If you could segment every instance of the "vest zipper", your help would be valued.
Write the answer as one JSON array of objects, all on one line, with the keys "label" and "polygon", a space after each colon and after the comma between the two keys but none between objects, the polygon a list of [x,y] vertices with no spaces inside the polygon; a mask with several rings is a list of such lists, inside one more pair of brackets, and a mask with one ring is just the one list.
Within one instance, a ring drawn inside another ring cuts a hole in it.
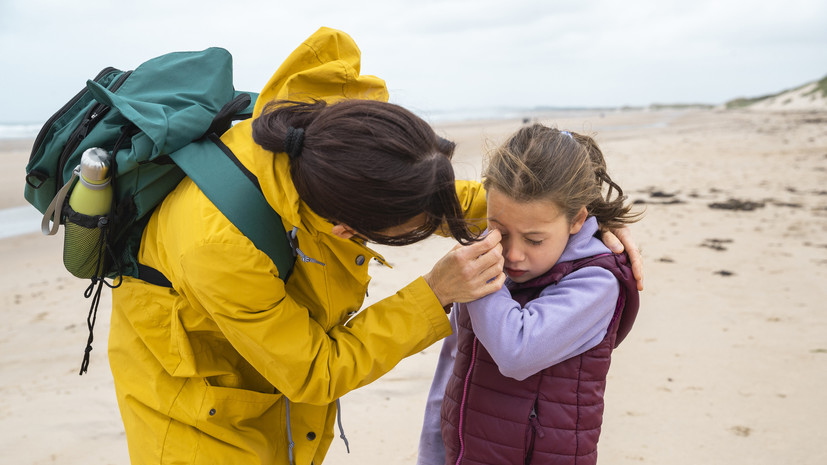
[{"label": "vest zipper", "polygon": [[459,465],[463,457],[464,451],[463,431],[464,415],[469,385],[472,372],[475,363],[478,339],[475,337],[473,342],[471,360],[464,380],[463,393],[460,405],[460,410],[458,428],[458,433],[460,445],[460,449],[458,455],[456,465]]},{"label": "vest zipper", "polygon": [[541,438],[545,438],[545,434],[537,418],[536,408],[533,405],[531,412],[529,416],[529,423],[536,434],[538,436]]},{"label": "vest zipper", "polygon": [[536,437],[544,438],[545,434],[537,418],[536,407],[536,403],[532,408],[528,418],[528,422],[531,428],[529,440],[524,463],[527,465],[531,463]]}]

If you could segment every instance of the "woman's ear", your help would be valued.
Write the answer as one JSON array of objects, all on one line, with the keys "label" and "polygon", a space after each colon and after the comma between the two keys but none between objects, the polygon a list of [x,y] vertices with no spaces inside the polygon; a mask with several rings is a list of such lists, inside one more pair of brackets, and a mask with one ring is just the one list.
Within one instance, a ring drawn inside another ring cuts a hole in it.
[{"label": "woman's ear", "polygon": [[575,234],[579,232],[583,225],[588,215],[588,211],[587,211],[586,207],[582,207],[575,216],[570,227],[570,234]]},{"label": "woman's ear", "polygon": [[348,240],[349,239],[356,235],[356,231],[355,231],[346,225],[342,224],[335,224],[332,229],[332,234],[342,239]]}]

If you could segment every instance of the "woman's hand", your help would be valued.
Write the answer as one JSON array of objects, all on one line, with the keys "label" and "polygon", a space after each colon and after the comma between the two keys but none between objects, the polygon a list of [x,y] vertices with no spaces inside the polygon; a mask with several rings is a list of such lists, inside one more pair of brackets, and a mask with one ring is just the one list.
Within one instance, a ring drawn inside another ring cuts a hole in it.
[{"label": "woman's hand", "polygon": [[643,266],[640,252],[633,239],[629,227],[624,227],[612,230],[603,230],[602,239],[605,245],[614,253],[620,253],[626,250],[631,262],[632,271],[637,281],[637,287],[639,291],[643,291]]},{"label": "woman's hand", "polygon": [[505,280],[505,275],[502,270],[504,262],[502,255],[501,236],[497,230],[491,232],[481,241],[465,246],[458,245],[436,263],[431,271],[423,276],[440,302],[444,306],[454,302],[466,302],[478,299],[501,288]]}]

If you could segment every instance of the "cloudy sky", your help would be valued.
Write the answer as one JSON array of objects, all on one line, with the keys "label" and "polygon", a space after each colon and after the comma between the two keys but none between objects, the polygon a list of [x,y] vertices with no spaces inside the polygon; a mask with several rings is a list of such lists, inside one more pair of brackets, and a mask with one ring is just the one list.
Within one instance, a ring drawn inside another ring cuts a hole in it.
[{"label": "cloudy sky", "polygon": [[624,0],[388,0],[371,2],[339,0],[134,0],[0,0],[0,123],[41,123],[105,66],[131,69],[147,59],[167,52],[221,46],[234,55],[236,88],[258,91],[284,58],[321,25],[349,32],[362,51],[362,72],[385,78],[394,101],[426,116],[437,111],[497,107],[648,105],[652,103],[720,103],[736,97],[765,95],[827,77],[827,3],[823,0]]}]

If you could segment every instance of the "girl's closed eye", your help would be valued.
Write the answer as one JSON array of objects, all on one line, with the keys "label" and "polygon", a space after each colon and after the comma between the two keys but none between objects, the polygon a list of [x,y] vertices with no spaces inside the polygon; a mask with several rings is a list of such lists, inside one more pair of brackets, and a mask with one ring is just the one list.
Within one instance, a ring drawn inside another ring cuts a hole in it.
[{"label": "girl's closed eye", "polygon": [[543,240],[533,240],[528,238],[524,239],[531,245],[536,246],[541,245],[543,242]]}]

